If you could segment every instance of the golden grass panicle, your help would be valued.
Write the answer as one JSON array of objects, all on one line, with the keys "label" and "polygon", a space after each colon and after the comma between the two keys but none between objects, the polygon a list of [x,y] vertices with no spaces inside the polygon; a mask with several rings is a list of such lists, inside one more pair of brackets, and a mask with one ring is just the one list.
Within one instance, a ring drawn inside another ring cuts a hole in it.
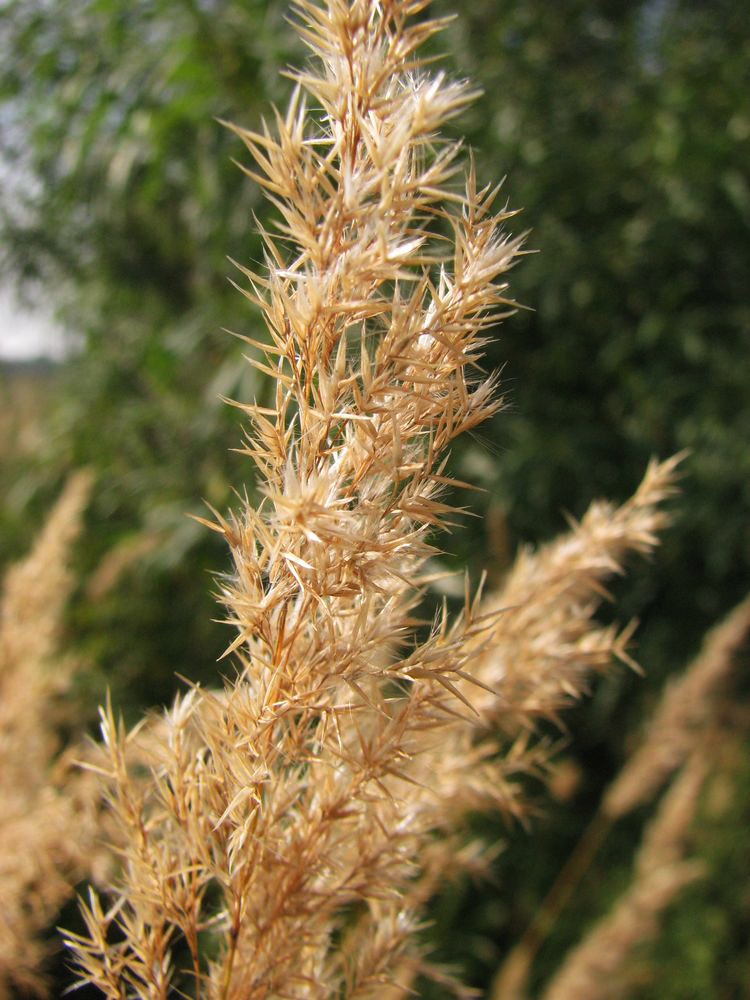
[{"label": "golden grass panicle", "polygon": [[[477,668],[483,682],[493,690],[502,690],[505,701],[495,703],[505,726],[534,717],[555,718],[559,711],[585,691],[592,673],[601,671],[617,659],[634,666],[626,649],[633,627],[620,631],[598,625],[593,615],[608,594],[604,585],[608,579],[623,572],[625,559],[630,552],[650,553],[668,521],[662,502],[673,493],[681,454],[662,462],[651,462],[636,493],[620,507],[604,501],[593,502],[580,522],[572,522],[570,531],[537,551],[521,551],[489,608],[508,609],[498,617],[492,639]],[[479,706],[485,698],[487,714],[493,712],[493,700],[480,691],[474,702]]]},{"label": "golden grass panicle", "polygon": [[[504,279],[522,244],[502,232],[510,213],[492,208],[497,191],[479,187],[471,163],[460,186],[459,145],[441,140],[439,127],[472,99],[469,87],[427,72],[416,51],[443,23],[421,17],[428,0],[299,0],[299,30],[314,55],[310,68],[296,74],[290,107],[257,133],[232,125],[257,163],[251,173],[277,208],[276,233],[264,232],[267,268],[259,274],[241,266],[243,293],[260,311],[267,329],[248,361],[276,382],[269,406],[238,402],[248,421],[244,452],[256,462],[263,504],[211,522],[231,547],[234,571],[221,579],[221,599],[237,635],[230,645],[238,675],[220,692],[191,689],[157,725],[128,734],[109,706],[102,712],[103,774],[123,862],[107,907],[94,894],[83,908],[87,931],[67,938],[82,976],[110,998],[190,996],[222,999],[379,997],[401,968],[422,969],[414,932],[431,874],[447,856],[431,847],[451,816],[481,804],[517,809],[511,775],[534,762],[522,731],[535,714],[551,714],[582,685],[586,672],[622,650],[622,640],[590,624],[599,584],[629,549],[650,549],[661,521],[657,508],[671,478],[671,466],[653,466],[639,492],[626,508],[595,507],[567,542],[524,558],[499,599],[486,605],[468,593],[462,614],[438,616],[425,640],[418,643],[416,609],[429,578],[430,534],[455,513],[445,501],[447,449],[453,439],[499,409],[494,382],[477,368],[488,329],[512,309]],[[508,712],[513,713],[511,745],[475,741],[479,726]],[[134,753],[149,754],[151,780],[142,780],[129,763]],[[475,850],[456,854],[468,866],[482,862]]]},{"label": "golden grass panicle", "polygon": [[61,655],[58,645],[62,614],[72,585],[68,560],[89,492],[89,477],[81,472],[70,479],[26,558],[6,571],[0,596],[0,844],[0,997],[10,997],[15,989],[44,993],[43,963],[48,951],[41,939],[83,869],[88,836],[82,827],[75,790],[62,787],[70,772],[58,759],[56,702],[70,682],[72,660]]}]

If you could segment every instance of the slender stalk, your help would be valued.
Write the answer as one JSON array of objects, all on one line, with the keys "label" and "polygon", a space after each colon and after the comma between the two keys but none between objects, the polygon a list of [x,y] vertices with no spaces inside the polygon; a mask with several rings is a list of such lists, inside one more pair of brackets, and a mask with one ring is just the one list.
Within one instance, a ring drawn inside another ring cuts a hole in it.
[{"label": "slender stalk", "polygon": [[534,915],[528,927],[503,963],[493,979],[489,994],[490,1000],[512,1000],[525,994],[525,989],[534,960],[541,946],[575,891],[582,877],[590,866],[598,850],[611,829],[612,821],[602,810],[598,810],[591,819]]}]

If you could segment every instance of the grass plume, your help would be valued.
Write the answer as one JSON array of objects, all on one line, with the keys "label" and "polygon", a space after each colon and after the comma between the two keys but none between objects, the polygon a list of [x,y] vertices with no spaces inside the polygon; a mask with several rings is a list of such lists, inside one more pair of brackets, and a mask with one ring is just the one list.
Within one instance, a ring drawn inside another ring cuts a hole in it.
[{"label": "grass plume", "polygon": [[[488,329],[514,309],[504,278],[522,245],[503,231],[511,212],[495,206],[497,190],[479,187],[471,162],[462,179],[459,144],[440,139],[439,128],[472,100],[470,87],[427,72],[416,51],[444,22],[421,17],[427,0],[298,0],[298,29],[314,55],[310,68],[292,74],[296,86],[287,111],[257,132],[231,125],[256,162],[250,173],[278,210],[276,233],[265,232],[266,268],[259,273],[240,266],[242,292],[261,314],[267,331],[247,361],[275,381],[271,405],[236,401],[248,422],[243,451],[257,466],[263,503],[206,523],[226,538],[234,568],[219,581],[236,675],[221,692],[192,688],[156,723],[128,734],[109,705],[102,710],[103,778],[123,865],[106,903],[93,892],[83,910],[87,931],[67,936],[82,978],[111,998],[165,998],[182,993],[213,999],[380,997],[385,987],[406,995],[410,978],[420,970],[449,979],[423,961],[417,939],[421,902],[447,863],[479,864],[474,850],[447,851],[434,845],[461,812],[477,806],[521,810],[513,775],[534,765],[540,751],[527,736],[536,717],[553,715],[614,657],[626,658],[623,636],[592,622],[604,578],[617,571],[627,551],[652,548],[663,518],[658,508],[673,479],[673,463],[652,466],[634,499],[620,509],[598,504],[560,543],[521,557],[501,594],[486,601],[468,592],[459,615],[439,614],[422,642],[417,641],[418,607],[429,578],[432,533],[457,513],[445,500],[450,442],[498,410],[495,379],[478,368]],[[131,764],[134,752],[150,762],[146,781]]]},{"label": "grass plume", "polygon": [[83,472],[71,478],[46,521],[27,557],[6,571],[0,596],[0,826],[0,997],[12,997],[17,990],[44,993],[45,983],[43,966],[48,950],[42,938],[85,866],[93,830],[86,829],[77,794],[83,790],[66,759],[60,759],[56,729],[58,700],[70,684],[73,661],[59,652],[61,620],[72,582],[69,566],[70,548],[79,531],[82,513],[89,493],[89,477]]}]

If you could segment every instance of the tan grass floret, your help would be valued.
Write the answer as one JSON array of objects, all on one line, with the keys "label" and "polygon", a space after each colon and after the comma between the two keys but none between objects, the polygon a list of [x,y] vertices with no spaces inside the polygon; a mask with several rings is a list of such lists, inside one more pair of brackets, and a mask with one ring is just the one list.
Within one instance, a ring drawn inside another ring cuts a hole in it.
[{"label": "tan grass floret", "polygon": [[[619,511],[596,506],[565,542],[521,561],[500,598],[487,604],[467,594],[464,611],[452,620],[445,611],[418,643],[416,610],[428,580],[429,534],[454,513],[442,495],[455,482],[446,472],[447,449],[454,438],[499,409],[493,382],[478,369],[486,330],[512,308],[502,278],[521,248],[501,231],[509,212],[492,210],[496,192],[477,187],[473,166],[458,190],[459,146],[439,139],[438,128],[472,99],[467,86],[427,74],[414,52],[443,22],[417,19],[427,0],[301,0],[296,7],[316,64],[299,74],[288,112],[258,134],[235,128],[258,163],[257,179],[279,211],[278,237],[264,232],[268,269],[260,275],[243,268],[246,297],[261,310],[268,333],[250,362],[275,380],[271,405],[238,403],[249,423],[244,451],[258,466],[263,504],[210,524],[226,537],[235,564],[219,595],[237,635],[230,647],[238,676],[222,693],[192,689],[148,735],[153,781],[142,782],[127,763],[139,733],[127,735],[109,708],[101,713],[109,800],[120,829],[123,867],[109,910],[93,895],[84,911],[89,933],[68,938],[82,976],[110,997],[166,998],[178,991],[220,999],[378,997],[400,969],[416,970],[420,868],[440,872],[448,856],[432,840],[458,812],[480,803],[518,809],[511,774],[536,760],[524,731],[536,715],[550,715],[581,688],[589,670],[624,652],[618,635],[591,625],[600,580],[616,570],[626,550],[651,548],[661,519],[655,507],[669,488],[672,466],[653,466],[635,499]],[[506,721],[501,740],[482,740],[488,719]],[[453,858],[474,865],[477,855],[467,849]],[[317,110],[307,113],[305,91]]]}]

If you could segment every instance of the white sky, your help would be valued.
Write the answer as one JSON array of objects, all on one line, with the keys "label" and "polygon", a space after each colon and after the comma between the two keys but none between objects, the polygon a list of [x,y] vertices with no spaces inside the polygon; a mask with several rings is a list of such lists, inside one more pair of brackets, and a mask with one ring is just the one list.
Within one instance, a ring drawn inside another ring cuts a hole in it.
[{"label": "white sky", "polygon": [[6,288],[0,288],[0,360],[20,361],[44,357],[58,359],[64,355],[64,337],[51,318],[40,312],[33,312],[19,303],[11,290]]}]

